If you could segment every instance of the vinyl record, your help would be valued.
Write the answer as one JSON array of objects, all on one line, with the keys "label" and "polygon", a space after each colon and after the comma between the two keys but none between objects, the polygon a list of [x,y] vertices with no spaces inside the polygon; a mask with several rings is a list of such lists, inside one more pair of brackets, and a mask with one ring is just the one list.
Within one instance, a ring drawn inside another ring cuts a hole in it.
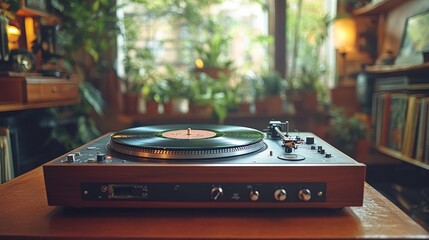
[{"label": "vinyl record", "polygon": [[164,125],[141,127],[128,129],[114,133],[111,137],[110,148],[117,152],[129,155],[141,157],[167,159],[200,159],[228,157],[251,153],[260,150],[266,146],[263,142],[264,134],[261,132],[250,128],[224,125]]}]

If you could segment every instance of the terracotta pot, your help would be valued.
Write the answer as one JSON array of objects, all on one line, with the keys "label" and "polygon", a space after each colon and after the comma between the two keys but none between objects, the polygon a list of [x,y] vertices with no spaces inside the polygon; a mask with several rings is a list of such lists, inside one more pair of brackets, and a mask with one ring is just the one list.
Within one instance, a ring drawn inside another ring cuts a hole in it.
[{"label": "terracotta pot", "polygon": [[158,114],[158,103],[155,101],[146,101],[146,114]]},{"label": "terracotta pot", "polygon": [[282,98],[279,96],[267,96],[265,99],[266,108],[265,106],[266,113],[271,114],[278,114],[283,112],[283,106],[284,102]]},{"label": "terracotta pot", "polygon": [[171,114],[173,111],[172,101],[167,101],[169,102],[165,102],[163,105],[164,110],[164,114]]},{"label": "terracotta pot", "polygon": [[356,160],[362,163],[367,163],[369,155],[370,142],[367,140],[356,140],[354,146],[355,144],[355,148],[354,155]]},{"label": "terracotta pot", "polygon": [[205,73],[209,76],[214,79],[219,79],[224,76],[225,77],[229,78],[231,75],[231,70],[226,68],[219,68],[209,67],[205,67],[203,68],[199,68],[195,69],[195,72],[200,73]]},{"label": "terracotta pot", "polygon": [[317,110],[318,103],[317,98],[317,92],[315,91],[298,91],[288,98],[292,101],[297,112],[302,111],[313,111],[313,112]]},{"label": "terracotta pot", "polygon": [[123,96],[123,109],[125,114],[133,115],[138,114],[139,102],[140,94],[136,93],[124,93]]},{"label": "terracotta pot", "polygon": [[213,111],[213,107],[209,104],[202,104],[190,103],[189,107],[189,111],[194,114],[205,115],[203,116],[208,116],[212,115]]},{"label": "terracotta pot", "polygon": [[242,113],[249,113],[250,111],[250,103],[240,103],[238,107],[239,112]]},{"label": "terracotta pot", "polygon": [[266,113],[266,103],[265,99],[259,99],[257,100],[256,100],[255,104],[256,108],[256,112],[259,113]]}]

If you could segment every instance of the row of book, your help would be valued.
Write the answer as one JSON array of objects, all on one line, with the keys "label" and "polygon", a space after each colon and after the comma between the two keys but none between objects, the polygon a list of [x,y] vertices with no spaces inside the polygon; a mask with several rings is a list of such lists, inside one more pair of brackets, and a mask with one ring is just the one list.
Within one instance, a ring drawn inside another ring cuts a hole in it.
[{"label": "row of book", "polygon": [[429,95],[419,94],[396,93],[381,92],[373,94],[373,103],[372,112],[376,146],[382,146],[397,152],[406,157],[429,164],[429,128],[428,124],[429,118]]}]

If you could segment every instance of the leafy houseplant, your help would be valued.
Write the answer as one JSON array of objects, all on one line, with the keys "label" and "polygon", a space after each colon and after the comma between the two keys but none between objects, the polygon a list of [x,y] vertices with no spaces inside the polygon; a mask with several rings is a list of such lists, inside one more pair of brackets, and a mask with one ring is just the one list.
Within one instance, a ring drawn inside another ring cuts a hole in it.
[{"label": "leafy houseplant", "polygon": [[210,17],[202,26],[203,35],[201,33],[202,39],[196,43],[194,47],[197,54],[196,67],[195,72],[203,72],[207,74],[214,79],[218,79],[224,75],[228,77],[231,73],[231,69],[233,62],[227,56],[227,51],[229,47],[231,37],[225,34],[225,28],[220,24],[216,22]]},{"label": "leafy houseplant", "polygon": [[260,76],[259,84],[261,84],[262,98],[259,98],[257,104],[257,111],[261,112],[274,113],[279,113],[283,112],[284,93],[286,85],[286,80],[281,77],[280,74],[274,71],[270,71],[265,73]]},{"label": "leafy houseplant", "polygon": [[167,77],[165,77],[166,85],[166,91],[163,95],[164,108],[166,113],[187,113],[189,110],[189,103],[191,96],[191,80],[190,82],[191,77],[185,74],[177,73],[173,67],[167,67]]},{"label": "leafy houseplant", "polygon": [[[367,125],[367,121],[363,115],[356,114],[351,117],[345,115],[341,109],[334,109],[331,113],[331,135],[330,137],[333,145],[339,148],[339,149],[352,156],[354,156],[359,160],[364,161],[368,153],[369,144],[368,137],[369,133]],[[362,144],[367,147],[361,148],[357,148],[358,144]]]},{"label": "leafy houseplant", "polygon": [[64,144],[68,149],[72,149],[85,143],[90,141],[99,135],[99,131],[95,125],[94,115],[103,115],[104,99],[98,87],[108,85],[102,82],[107,80],[106,73],[113,73],[113,67],[109,50],[114,46],[114,41],[119,31],[116,22],[115,15],[117,7],[111,1],[99,0],[84,1],[72,0],[67,1],[61,1],[62,9],[62,22],[58,34],[59,45],[64,49],[64,63],[66,68],[70,72],[76,73],[81,81],[80,87],[81,104],[53,110],[57,116],[66,115],[70,118],[76,119],[76,127],[64,128],[58,126],[52,134],[52,138]]}]

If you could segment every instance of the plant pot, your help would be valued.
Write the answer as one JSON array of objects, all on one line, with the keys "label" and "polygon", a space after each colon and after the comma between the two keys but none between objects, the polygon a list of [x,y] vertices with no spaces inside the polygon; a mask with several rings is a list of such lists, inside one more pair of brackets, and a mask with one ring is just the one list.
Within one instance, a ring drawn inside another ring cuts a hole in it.
[{"label": "plant pot", "polygon": [[284,102],[282,98],[279,96],[267,96],[265,99],[265,112],[269,114],[279,114],[283,112],[283,106]]},{"label": "plant pot", "polygon": [[156,101],[150,100],[152,101],[146,101],[146,114],[158,114],[158,103]]},{"label": "plant pot", "polygon": [[246,103],[239,103],[238,107],[238,111],[241,113],[249,113],[250,111],[250,103],[244,102]]},{"label": "plant pot", "polygon": [[362,163],[367,163],[369,155],[370,142],[369,141],[364,139],[365,140],[356,140],[354,146],[355,147],[354,151],[354,155],[356,160]]},{"label": "plant pot", "polygon": [[169,102],[165,102],[163,105],[163,109],[164,109],[163,113],[166,114],[171,114],[173,111],[172,101],[167,101]]},{"label": "plant pot", "polygon": [[213,108],[212,105],[208,104],[204,104],[190,103],[189,106],[189,110],[190,112],[195,114],[207,116],[211,116],[213,112]]},{"label": "plant pot", "polygon": [[139,106],[140,94],[138,93],[124,93],[123,96],[123,109],[125,114],[131,115],[135,115],[139,113]]},{"label": "plant pot", "polygon": [[289,98],[292,102],[297,112],[304,111],[309,111],[313,112],[317,110],[318,103],[317,98],[317,92],[315,91],[298,91],[294,93]]},{"label": "plant pot", "polygon": [[229,78],[231,75],[231,70],[227,68],[221,68],[209,67],[206,67],[202,68],[196,68],[195,71],[197,73],[205,73],[209,76],[214,79],[220,79],[221,77],[225,77]]},{"label": "plant pot", "polygon": [[266,113],[266,102],[264,98],[260,99],[257,99],[255,102],[256,112],[259,113]]}]

